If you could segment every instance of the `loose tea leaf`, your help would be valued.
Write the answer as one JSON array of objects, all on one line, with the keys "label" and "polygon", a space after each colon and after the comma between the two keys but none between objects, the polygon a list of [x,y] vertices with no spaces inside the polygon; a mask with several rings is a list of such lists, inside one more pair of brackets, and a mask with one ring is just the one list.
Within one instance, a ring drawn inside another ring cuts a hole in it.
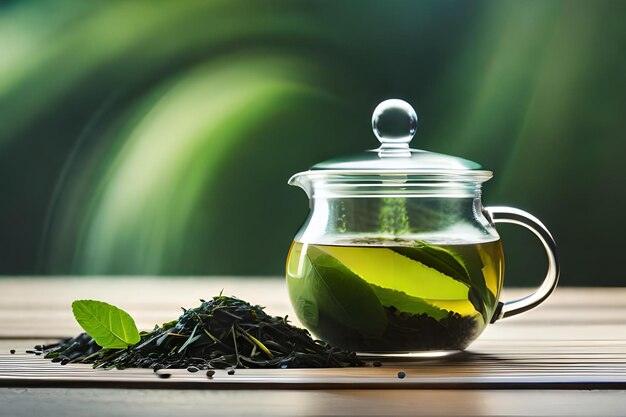
[{"label": "loose tea leaf", "polygon": [[136,367],[158,369],[172,368],[197,370],[248,368],[344,367],[362,365],[355,353],[337,349],[321,341],[313,340],[308,331],[290,325],[286,317],[272,317],[265,313],[262,307],[252,305],[239,299],[220,295],[202,303],[199,307],[185,310],[178,320],[168,323],[149,332],[141,332],[139,343],[125,349],[101,349],[90,336],[84,333],[75,338],[65,340],[59,343],[41,347],[46,357],[66,363],[91,363],[96,368],[123,368]]},{"label": "loose tea leaf", "polygon": [[100,346],[104,348],[125,348],[133,345],[140,341],[140,337],[139,332],[132,317],[124,311],[114,306],[104,302],[91,300],[77,300],[72,303],[72,309],[75,317],[80,325],[95,341]]},{"label": "loose tea leaf", "polygon": [[400,311],[392,307],[385,307],[388,316],[389,324],[388,330],[382,338],[374,343],[374,341],[367,341],[371,346],[370,351],[384,351],[390,349],[409,351],[450,350],[462,350],[475,338],[478,327],[476,318],[464,316],[454,312],[448,312],[447,316],[441,319],[436,319],[425,313],[419,314],[413,314]]}]

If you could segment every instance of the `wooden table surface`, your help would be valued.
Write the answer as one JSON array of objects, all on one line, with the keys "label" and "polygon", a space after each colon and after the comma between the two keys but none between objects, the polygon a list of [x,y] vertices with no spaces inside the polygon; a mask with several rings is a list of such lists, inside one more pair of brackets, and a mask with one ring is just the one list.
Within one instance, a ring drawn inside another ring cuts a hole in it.
[{"label": "wooden table surface", "polygon": [[[75,335],[81,331],[72,316],[70,305],[73,299],[90,298],[107,301],[128,311],[144,330],[177,317],[181,307],[195,307],[199,298],[209,298],[221,291],[267,307],[266,312],[275,315],[289,315],[296,324],[282,280],[264,278],[56,278],[0,279],[0,416],[53,415],[76,416],[111,414],[158,416],[187,415],[377,415],[615,415],[626,416],[626,288],[596,289],[559,288],[549,300],[536,310],[491,325],[465,353],[448,358],[400,362],[384,362],[382,367],[308,370],[238,370],[234,376],[219,371],[211,381],[202,375],[176,370],[168,380],[157,378],[150,370],[94,371],[87,365],[61,365],[22,352],[35,344]],[[504,293],[503,299],[521,296],[528,290],[512,290]],[[399,370],[406,372],[406,379],[397,379]],[[16,355],[9,354],[9,349],[17,349]]]}]

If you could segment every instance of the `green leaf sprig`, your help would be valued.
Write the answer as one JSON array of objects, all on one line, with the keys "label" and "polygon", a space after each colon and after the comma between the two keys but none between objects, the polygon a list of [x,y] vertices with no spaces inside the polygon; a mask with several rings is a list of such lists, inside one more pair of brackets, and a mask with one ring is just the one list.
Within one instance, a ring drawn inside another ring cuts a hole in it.
[{"label": "green leaf sprig", "polygon": [[77,300],[72,303],[73,314],[80,325],[88,335],[92,337],[97,344],[103,348],[108,349],[123,349],[134,345],[140,341],[140,334],[132,317],[126,312],[110,304],[104,302],[92,300]]}]

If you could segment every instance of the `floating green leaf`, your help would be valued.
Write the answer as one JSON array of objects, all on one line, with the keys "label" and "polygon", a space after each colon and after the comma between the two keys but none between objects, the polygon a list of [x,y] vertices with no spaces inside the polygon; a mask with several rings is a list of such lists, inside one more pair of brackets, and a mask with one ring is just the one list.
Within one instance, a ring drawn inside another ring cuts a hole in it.
[{"label": "floating green leaf", "polygon": [[471,287],[471,281],[469,273],[465,266],[463,261],[455,254],[447,250],[419,241],[415,241],[415,244],[411,246],[398,246],[390,247],[393,251],[411,259],[422,263]]},{"label": "floating green leaf", "polygon": [[122,349],[134,345],[140,341],[140,335],[134,321],[130,315],[124,311],[114,306],[104,302],[92,300],[77,300],[72,303],[73,313],[77,321],[87,334],[93,338],[98,345],[104,348],[109,348]]},{"label": "floating green leaf", "polygon": [[380,287],[370,283],[371,288],[379,299],[381,304],[386,307],[393,307],[399,311],[405,313],[409,313],[413,315],[418,315],[424,313],[437,320],[439,320],[448,316],[450,312],[446,310],[437,307],[418,297],[411,296],[401,291]]},{"label": "floating green leaf", "polygon": [[469,273],[462,259],[454,253],[445,249],[425,243],[421,241],[415,241],[414,246],[399,246],[390,248],[395,252],[421,263],[442,273],[464,284],[468,287],[468,298],[476,310],[481,313],[485,321],[490,320],[489,311],[495,303],[495,297],[487,287],[483,276],[481,275],[474,277]]},{"label": "floating green leaf", "polygon": [[388,323],[384,309],[370,285],[335,258],[310,245],[307,255],[307,260],[316,278],[311,285],[314,296],[320,310],[331,316],[336,320],[350,328],[355,330],[367,337],[380,337],[386,329]]}]

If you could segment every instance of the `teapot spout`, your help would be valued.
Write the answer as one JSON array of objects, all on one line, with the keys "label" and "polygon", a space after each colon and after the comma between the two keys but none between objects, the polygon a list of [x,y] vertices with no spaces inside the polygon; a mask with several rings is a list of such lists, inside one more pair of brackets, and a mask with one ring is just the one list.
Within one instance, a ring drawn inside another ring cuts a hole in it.
[{"label": "teapot spout", "polygon": [[312,194],[312,184],[309,177],[307,176],[305,172],[301,172],[292,176],[288,181],[288,185],[295,186],[299,187],[304,190],[308,197],[311,198]]}]

